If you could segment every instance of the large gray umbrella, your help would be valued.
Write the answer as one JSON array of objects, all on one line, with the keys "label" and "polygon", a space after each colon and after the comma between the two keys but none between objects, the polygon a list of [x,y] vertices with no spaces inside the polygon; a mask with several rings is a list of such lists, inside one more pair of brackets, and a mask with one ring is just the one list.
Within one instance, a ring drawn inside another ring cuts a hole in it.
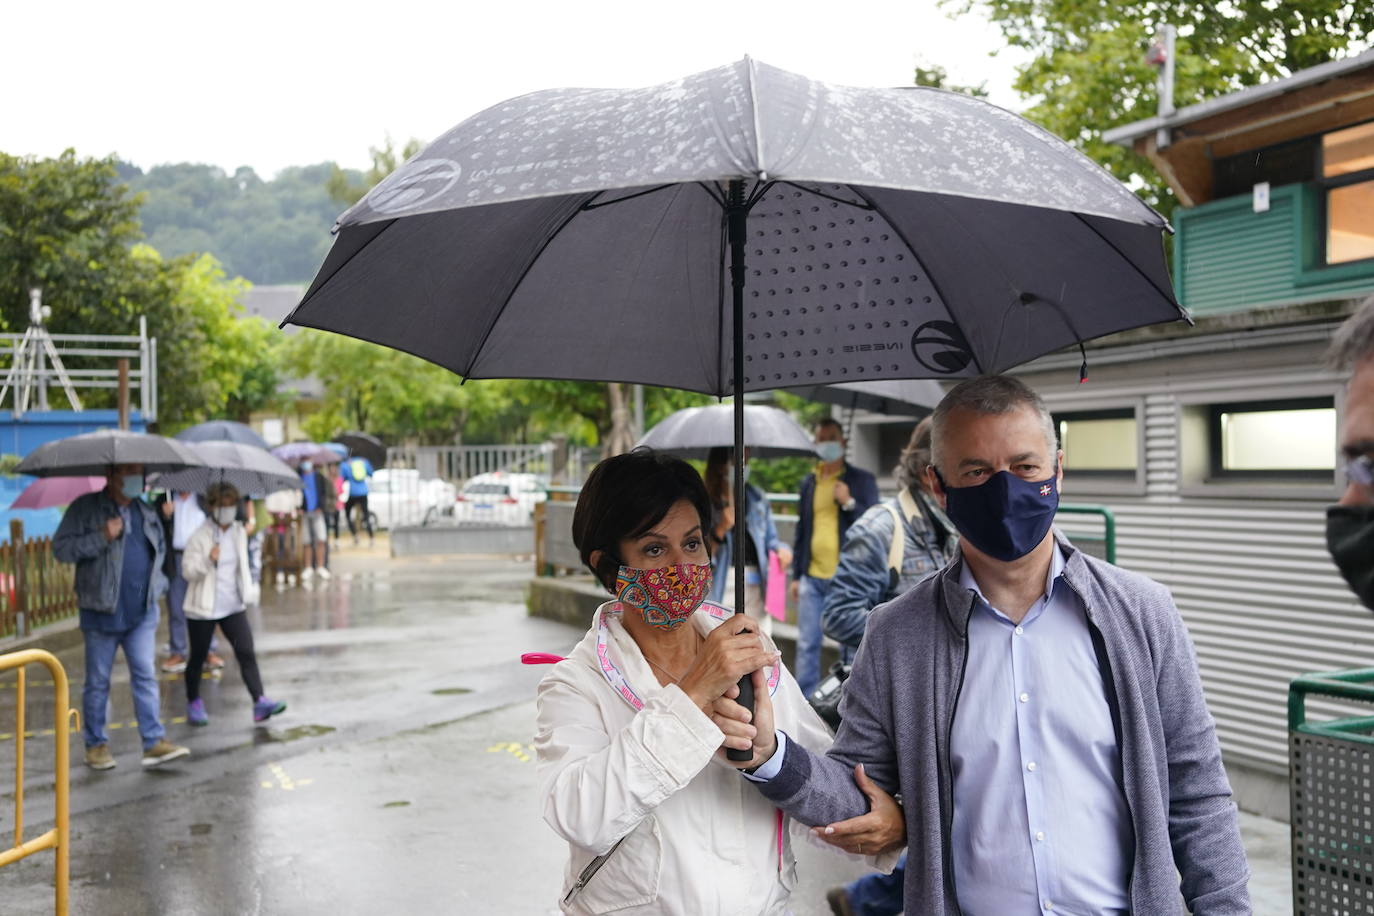
[{"label": "large gray umbrella", "polygon": [[[828,85],[748,60],[640,90],[548,89],[503,102],[457,125],[381,182],[339,219],[336,241],[304,298],[284,323],[326,329],[405,350],[471,378],[530,377],[638,382],[726,395],[752,390],[887,378],[956,378],[997,371],[1095,336],[1184,316],[1172,293],[1160,237],[1166,222],[1102,169],[1042,128],[976,98],[932,89],[860,89]],[[738,570],[736,608],[744,607],[742,569]],[[736,440],[743,441],[743,413],[736,411]],[[738,514],[737,543],[746,536]]]},{"label": "large gray umbrella", "polygon": [[204,493],[210,485],[217,483],[230,483],[243,495],[256,497],[284,489],[301,489],[303,485],[300,478],[288,465],[265,450],[254,446],[222,441],[190,443],[189,448],[204,462],[204,466],[160,474],[154,482],[159,487],[168,491]]},{"label": "large gray umbrella", "polygon": [[793,389],[792,393],[805,398],[854,410],[861,409],[888,416],[922,416],[931,413],[943,395],[942,387],[932,379],[907,379],[848,383]]},{"label": "large gray umbrella", "polygon": [[268,443],[250,427],[240,422],[228,420],[211,420],[194,425],[177,433],[175,438],[184,442],[224,441],[256,446],[262,449],[269,449]]},{"label": "large gray umbrella", "polygon": [[[704,459],[712,447],[733,447],[735,441],[733,405],[713,405],[682,409],[666,417],[646,433],[636,444],[690,458]],[[747,404],[744,408],[744,440],[753,457],[815,456],[815,446],[806,431],[785,411],[773,407]]]},{"label": "large gray umbrella", "polygon": [[147,473],[200,466],[202,462],[184,443],[156,435],[113,429],[106,429],[46,442],[29,454],[16,468],[17,472],[42,477],[69,476],[104,476],[114,465],[141,464]]}]

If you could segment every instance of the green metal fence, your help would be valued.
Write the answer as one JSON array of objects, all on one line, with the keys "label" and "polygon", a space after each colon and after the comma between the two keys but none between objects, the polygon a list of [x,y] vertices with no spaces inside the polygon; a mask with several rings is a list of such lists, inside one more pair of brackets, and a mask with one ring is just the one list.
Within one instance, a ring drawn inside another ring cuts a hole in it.
[{"label": "green metal fence", "polygon": [[1292,839],[1293,911],[1295,915],[1374,913],[1374,715],[1345,715],[1318,722],[1307,721],[1308,698],[1374,704],[1374,668],[1309,675],[1295,679],[1290,685],[1288,714],[1290,735],[1290,794]]}]

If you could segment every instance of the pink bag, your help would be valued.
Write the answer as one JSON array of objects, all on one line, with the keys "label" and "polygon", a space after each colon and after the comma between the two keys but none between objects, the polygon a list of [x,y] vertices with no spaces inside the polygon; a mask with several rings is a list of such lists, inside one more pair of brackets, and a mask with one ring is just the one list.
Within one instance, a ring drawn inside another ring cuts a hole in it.
[{"label": "pink bag", "polygon": [[776,551],[769,551],[769,569],[764,600],[765,612],[778,621],[784,621],[786,616],[786,577],[784,568],[779,556]]}]

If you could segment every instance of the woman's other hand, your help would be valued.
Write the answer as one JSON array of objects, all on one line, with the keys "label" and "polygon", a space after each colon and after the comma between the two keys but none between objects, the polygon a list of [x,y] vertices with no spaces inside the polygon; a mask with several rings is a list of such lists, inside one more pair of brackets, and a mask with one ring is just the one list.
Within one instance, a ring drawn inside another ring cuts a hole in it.
[{"label": "woman's other hand", "polygon": [[875,856],[903,847],[906,842],[906,828],[903,810],[893,797],[869,779],[860,763],[854,769],[856,786],[868,797],[870,804],[869,813],[826,826],[812,828],[813,833],[819,838],[847,852],[867,856]]},{"label": "woman's other hand", "polygon": [[752,675],[754,691],[754,709],[752,714],[735,700],[739,694],[738,684],[733,685],[714,704],[712,719],[726,736],[722,748],[753,751],[753,757],[747,761],[737,761],[724,758],[731,766],[742,769],[754,769],[768,761],[777,749],[773,712],[767,681],[762,670],[755,670]]},{"label": "woman's other hand", "polygon": [[751,617],[736,614],[732,616],[713,630],[706,638],[694,662],[678,684],[708,716],[712,714],[712,704],[744,676],[775,662],[778,657],[765,649],[759,635],[759,623]]}]

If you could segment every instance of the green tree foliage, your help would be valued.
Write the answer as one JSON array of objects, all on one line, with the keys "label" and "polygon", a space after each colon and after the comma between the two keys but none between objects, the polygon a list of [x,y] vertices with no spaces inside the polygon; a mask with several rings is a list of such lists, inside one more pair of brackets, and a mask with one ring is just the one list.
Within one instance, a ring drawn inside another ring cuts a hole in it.
[{"label": "green tree foliage", "polygon": [[389,136],[382,147],[373,147],[369,149],[372,164],[368,171],[362,174],[334,165],[325,185],[330,198],[339,205],[350,207],[359,201],[369,190],[403,163],[421,150],[424,144],[416,138],[409,139],[399,152],[395,150],[393,142]]},{"label": "green tree foliage", "polygon": [[[120,180],[115,160],[80,159],[71,150],[56,159],[21,158],[0,154],[0,319],[6,330],[16,331],[28,326],[28,287],[41,286],[52,313],[47,325],[54,333],[135,334],[140,317],[147,317],[149,333],[159,339],[159,419],[164,428],[173,430],[223,411],[232,399],[261,399],[245,387],[245,380],[263,374],[262,361],[271,358],[259,323],[239,319],[239,302],[247,283],[228,280],[221,266],[210,256],[163,259],[152,247],[139,243],[138,198]],[[83,401],[90,406],[111,406],[112,392],[84,392]],[[75,356],[66,362],[73,369],[97,364]],[[107,360],[98,367],[112,369]]]},{"label": "green tree foliage", "polygon": [[986,12],[1012,46],[1030,51],[1035,57],[1020,69],[1014,88],[1034,101],[1024,114],[1069,141],[1135,188],[1142,198],[1168,216],[1177,203],[1166,183],[1143,156],[1101,140],[1102,131],[1154,115],[1157,105],[1156,73],[1144,58],[1157,26],[1172,24],[1178,28],[1175,105],[1182,107],[1326,62],[1364,47],[1374,35],[1374,3],[1340,0],[1118,0],[1109,4],[1091,0],[944,0],[962,13],[978,8]]},{"label": "green tree foliage", "polygon": [[949,83],[947,70],[943,66],[933,65],[927,66],[919,66],[915,68],[913,81],[915,85],[947,90],[962,93],[980,98],[987,98],[986,81],[975,86],[966,86]]},{"label": "green tree foliage", "polygon": [[230,275],[239,275],[259,284],[306,283],[312,278],[330,245],[329,231],[340,209],[325,187],[336,172],[348,180],[357,180],[357,172],[340,171],[333,163],[283,169],[276,177],[266,182],[249,167],[240,167],[231,176],[215,166],[183,163],[155,166],[146,172],[124,163],[119,169],[134,191],[144,194],[140,217],[150,244],[169,258],[205,252],[213,253]]}]

